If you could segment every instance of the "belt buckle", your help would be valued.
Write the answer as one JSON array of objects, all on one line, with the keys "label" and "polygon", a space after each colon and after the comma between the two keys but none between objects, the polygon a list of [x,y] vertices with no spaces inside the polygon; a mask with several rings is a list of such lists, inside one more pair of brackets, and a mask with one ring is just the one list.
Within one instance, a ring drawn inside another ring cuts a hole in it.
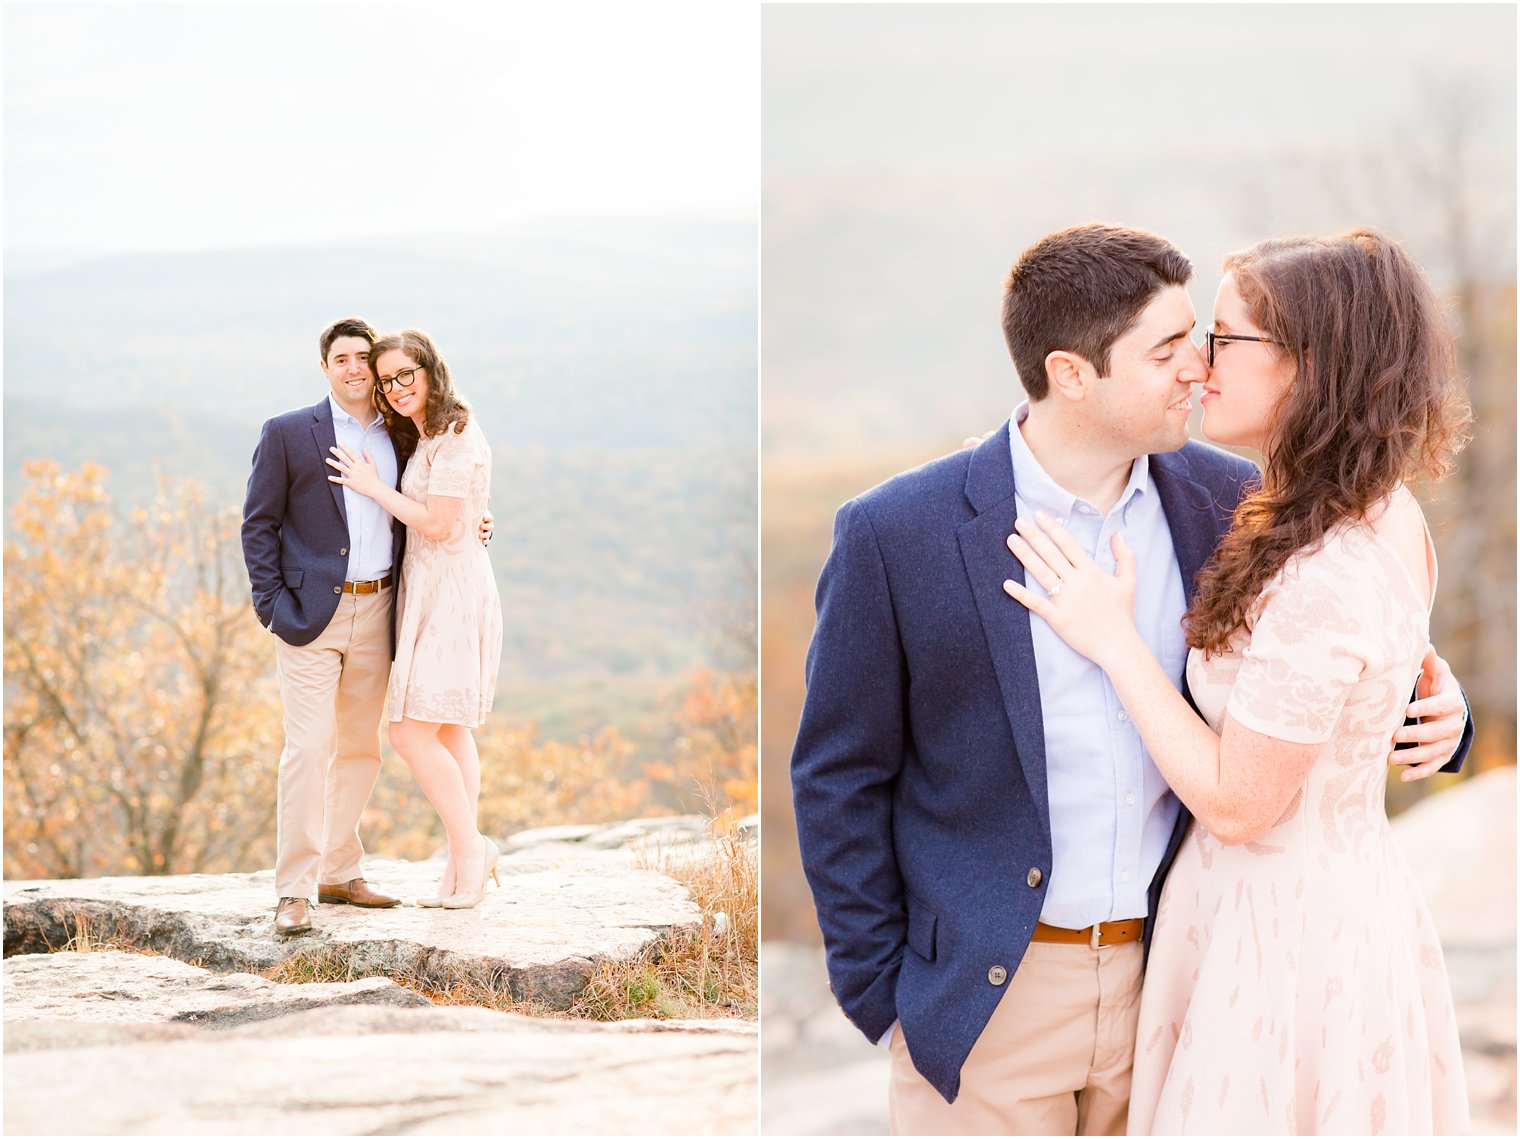
[{"label": "belt buckle", "polygon": [[1100,948],[1101,944],[1101,922],[1096,922],[1091,926],[1090,945],[1091,949],[1096,950]]}]

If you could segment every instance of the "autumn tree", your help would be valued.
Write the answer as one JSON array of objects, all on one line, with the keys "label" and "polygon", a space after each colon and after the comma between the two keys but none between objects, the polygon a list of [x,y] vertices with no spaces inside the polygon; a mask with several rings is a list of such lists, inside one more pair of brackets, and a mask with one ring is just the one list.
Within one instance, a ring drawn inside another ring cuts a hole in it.
[{"label": "autumn tree", "polygon": [[10,514],[11,540],[5,544],[5,873],[11,877],[155,874],[249,869],[272,864],[276,764],[280,748],[280,721],[269,639],[252,612],[240,554],[237,511],[209,508],[197,484],[161,479],[153,505],[128,512],[117,509],[108,493],[109,471],[93,463],[66,473],[53,463],[31,462],[24,467],[28,485]]},{"label": "autumn tree", "polygon": [[672,699],[672,719],[675,732],[669,753],[643,765],[644,774],[663,786],[683,812],[711,814],[732,821],[759,811],[758,752],[759,693],[758,688],[758,581],[756,485],[745,479],[731,489],[726,501],[726,531],[748,536],[734,545],[727,556],[732,590],[727,599],[709,606],[707,617],[710,658],[716,666],[696,670]]},{"label": "autumn tree", "polygon": [[[237,510],[210,508],[197,484],[162,479],[152,506],[127,512],[111,501],[109,472],[96,464],[65,472],[53,463],[29,463],[26,488],[10,514],[10,538],[5,547],[5,872],[12,878],[252,870],[274,863],[276,769],[282,741],[272,641],[253,614],[239,546]],[[651,759],[611,725],[577,740],[541,740],[535,728],[496,712],[476,734],[482,761],[481,827],[494,834],[563,823],[603,823],[676,810],[744,815],[756,810],[755,736],[756,686],[752,672],[698,671],[671,695],[667,725],[672,742]],[[442,829],[404,764],[390,756],[360,825],[369,851],[391,857],[424,858],[443,845]],[[736,640],[753,639],[752,617],[740,610]]]},{"label": "autumn tree", "polygon": [[758,748],[757,737],[758,691],[755,672],[724,673],[703,669],[694,674],[679,695],[673,719],[677,732],[670,753],[642,765],[646,777],[665,786],[683,812],[721,814],[739,818],[758,811]]}]

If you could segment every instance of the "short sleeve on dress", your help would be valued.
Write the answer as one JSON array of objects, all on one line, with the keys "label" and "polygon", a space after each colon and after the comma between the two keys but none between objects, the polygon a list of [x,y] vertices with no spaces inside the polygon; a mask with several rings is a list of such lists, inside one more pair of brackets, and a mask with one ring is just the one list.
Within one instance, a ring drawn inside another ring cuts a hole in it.
[{"label": "short sleeve on dress", "polygon": [[460,498],[467,497],[474,469],[482,462],[467,428],[465,432],[445,431],[439,438],[431,460],[427,490],[429,494]]},{"label": "short sleeve on dress", "polygon": [[1366,589],[1354,562],[1338,556],[1341,547],[1333,535],[1322,550],[1292,559],[1263,591],[1226,711],[1248,729],[1287,742],[1309,744],[1325,742],[1332,736],[1348,695],[1369,664],[1369,632],[1357,595]]}]

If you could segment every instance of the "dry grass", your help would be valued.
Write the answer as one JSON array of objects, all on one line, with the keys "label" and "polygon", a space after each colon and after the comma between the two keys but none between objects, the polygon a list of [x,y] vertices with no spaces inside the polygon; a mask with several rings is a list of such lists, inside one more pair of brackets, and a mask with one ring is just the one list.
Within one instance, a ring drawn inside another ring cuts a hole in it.
[{"label": "dry grass", "polygon": [[678,931],[631,962],[604,962],[593,974],[586,989],[571,1010],[571,1015],[598,1020],[615,1020],[642,1017],[685,1019],[722,1017],[752,1019],[758,1015],[759,862],[757,850],[735,827],[714,822],[715,840],[710,856],[694,861],[669,848],[651,847],[639,853],[640,866],[663,873],[687,885],[703,914],[700,928]]},{"label": "dry grass", "polygon": [[502,987],[485,983],[475,978],[463,976],[439,983],[436,979],[405,970],[376,968],[356,968],[351,953],[344,949],[324,948],[295,954],[258,974],[269,980],[284,984],[300,984],[346,982],[373,976],[384,977],[425,997],[435,1005],[481,1007],[539,1017],[563,1017],[571,1014],[557,1012],[538,1002],[518,1000]]},{"label": "dry grass", "polygon": [[392,976],[388,973],[378,974],[356,970],[349,953],[327,949],[318,949],[293,954],[275,965],[260,971],[258,975],[277,983],[287,984],[334,983],[351,981],[374,975]]},{"label": "dry grass", "polygon": [[68,940],[58,947],[47,941],[50,952],[65,952],[86,953],[108,951],[130,952],[145,955],[164,956],[151,949],[144,948],[117,923],[108,927],[97,923],[97,916],[90,910],[78,905],[74,905],[60,915],[69,934]]},{"label": "dry grass", "polygon": [[[110,923],[100,914],[82,905],[74,904],[59,915],[69,936],[63,944],[55,946],[42,934],[50,953],[68,952],[87,953],[113,951],[145,956],[177,958],[172,954],[143,943],[127,930],[127,925],[119,918]],[[185,963],[197,967],[204,967],[201,958],[195,956]]]}]

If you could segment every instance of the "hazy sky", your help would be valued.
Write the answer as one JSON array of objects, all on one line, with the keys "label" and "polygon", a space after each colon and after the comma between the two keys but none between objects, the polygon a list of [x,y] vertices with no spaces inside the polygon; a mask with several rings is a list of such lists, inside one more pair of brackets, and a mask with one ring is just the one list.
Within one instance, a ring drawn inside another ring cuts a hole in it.
[{"label": "hazy sky", "polygon": [[764,12],[764,163],[766,179],[1041,159],[1057,153],[1138,157],[1195,145],[1200,153],[1248,152],[1282,144],[1353,141],[1387,129],[1391,119],[1420,114],[1419,98],[1427,76],[1458,73],[1492,97],[1481,128],[1509,144],[1515,135],[1516,7],[1511,4],[1069,4],[768,5]]},{"label": "hazy sky", "polygon": [[753,213],[758,199],[759,7],[716,3],[555,3],[514,4],[6,4],[4,12],[5,245],[7,249],[185,250],[441,230],[481,230],[549,213]]}]

